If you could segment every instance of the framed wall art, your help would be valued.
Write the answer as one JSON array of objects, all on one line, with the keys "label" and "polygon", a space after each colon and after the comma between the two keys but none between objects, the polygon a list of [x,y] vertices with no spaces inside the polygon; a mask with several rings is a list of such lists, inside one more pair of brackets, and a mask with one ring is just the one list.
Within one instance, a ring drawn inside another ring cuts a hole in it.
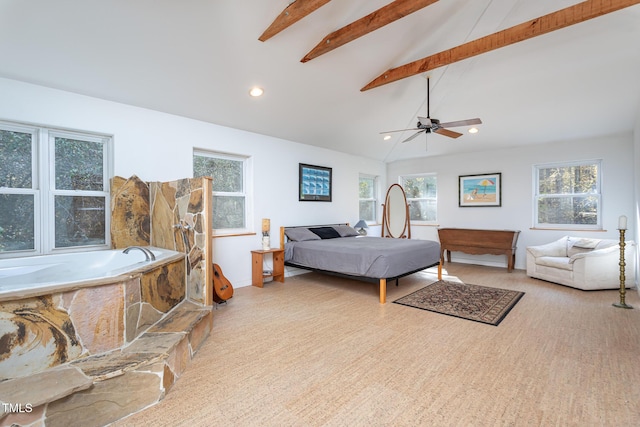
[{"label": "framed wall art", "polygon": [[501,173],[490,173],[492,174],[466,175],[459,176],[459,207],[482,207],[501,206],[501,189],[502,185],[501,178]]},{"label": "framed wall art", "polygon": [[321,201],[332,202],[332,168],[299,163],[299,201]]}]

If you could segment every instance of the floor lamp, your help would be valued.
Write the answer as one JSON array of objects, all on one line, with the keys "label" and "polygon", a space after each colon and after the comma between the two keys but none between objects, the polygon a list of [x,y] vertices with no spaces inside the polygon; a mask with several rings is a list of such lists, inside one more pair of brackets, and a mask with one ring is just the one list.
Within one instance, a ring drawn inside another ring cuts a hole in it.
[{"label": "floor lamp", "polygon": [[619,217],[619,221],[618,228],[620,235],[620,260],[619,264],[620,268],[620,288],[619,292],[620,296],[620,300],[619,303],[613,303],[613,306],[620,308],[632,309],[634,307],[625,303],[625,297],[626,292],[625,281],[625,265],[626,267],[625,258],[625,232],[627,228],[627,217],[623,215]]}]

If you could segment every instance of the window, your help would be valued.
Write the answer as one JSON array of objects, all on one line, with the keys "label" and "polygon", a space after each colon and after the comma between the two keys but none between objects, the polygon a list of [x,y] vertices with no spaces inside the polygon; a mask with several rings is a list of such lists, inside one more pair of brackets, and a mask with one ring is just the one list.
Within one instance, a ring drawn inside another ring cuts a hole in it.
[{"label": "window", "polygon": [[534,166],[534,181],[535,185],[534,198],[534,210],[535,226],[542,228],[565,228],[586,229],[601,228],[601,160],[589,161],[556,164],[538,165]]},{"label": "window", "polygon": [[37,173],[35,165],[37,133],[35,129],[30,129],[0,125],[0,183],[0,249],[2,253],[8,252],[36,250],[36,231]]},{"label": "window", "polygon": [[375,223],[377,219],[376,213],[377,211],[377,203],[376,194],[378,193],[377,184],[377,177],[365,175],[360,175],[359,182],[359,219],[364,220],[368,223]]},{"label": "window", "polygon": [[75,132],[69,132],[2,122],[0,126],[0,199],[0,256],[19,256],[50,253],[56,250],[68,250],[77,247],[103,249],[109,246],[109,191],[108,184],[111,173],[111,137]]},{"label": "window", "polygon": [[195,150],[193,157],[193,169],[194,177],[209,176],[213,178],[213,227],[215,231],[226,234],[247,231],[249,206],[248,189],[248,172],[249,158],[235,155]]},{"label": "window", "polygon": [[400,184],[403,188],[406,194],[409,210],[410,220],[420,222],[435,222],[437,219],[437,179],[435,174],[423,174],[419,175],[400,176]]}]

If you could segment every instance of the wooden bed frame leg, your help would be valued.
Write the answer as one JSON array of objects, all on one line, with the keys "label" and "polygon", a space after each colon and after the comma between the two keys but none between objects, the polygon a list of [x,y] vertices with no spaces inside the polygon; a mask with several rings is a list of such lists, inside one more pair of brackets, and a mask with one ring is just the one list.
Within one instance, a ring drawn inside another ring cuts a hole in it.
[{"label": "wooden bed frame leg", "polygon": [[386,280],[387,279],[383,278],[381,279],[380,280],[380,291],[379,289],[380,297],[380,302],[381,304],[385,304],[386,302]]},{"label": "wooden bed frame leg", "polygon": [[442,280],[442,260],[438,265],[438,280]]}]

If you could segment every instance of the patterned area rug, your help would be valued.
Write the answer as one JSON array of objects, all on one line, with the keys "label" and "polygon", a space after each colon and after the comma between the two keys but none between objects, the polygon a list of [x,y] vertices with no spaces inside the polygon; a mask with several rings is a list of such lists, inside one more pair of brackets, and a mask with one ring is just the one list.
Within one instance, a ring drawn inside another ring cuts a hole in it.
[{"label": "patterned area rug", "polygon": [[470,320],[497,326],[506,316],[524,294],[524,292],[515,291],[449,281],[438,281],[395,301],[395,303]]}]

